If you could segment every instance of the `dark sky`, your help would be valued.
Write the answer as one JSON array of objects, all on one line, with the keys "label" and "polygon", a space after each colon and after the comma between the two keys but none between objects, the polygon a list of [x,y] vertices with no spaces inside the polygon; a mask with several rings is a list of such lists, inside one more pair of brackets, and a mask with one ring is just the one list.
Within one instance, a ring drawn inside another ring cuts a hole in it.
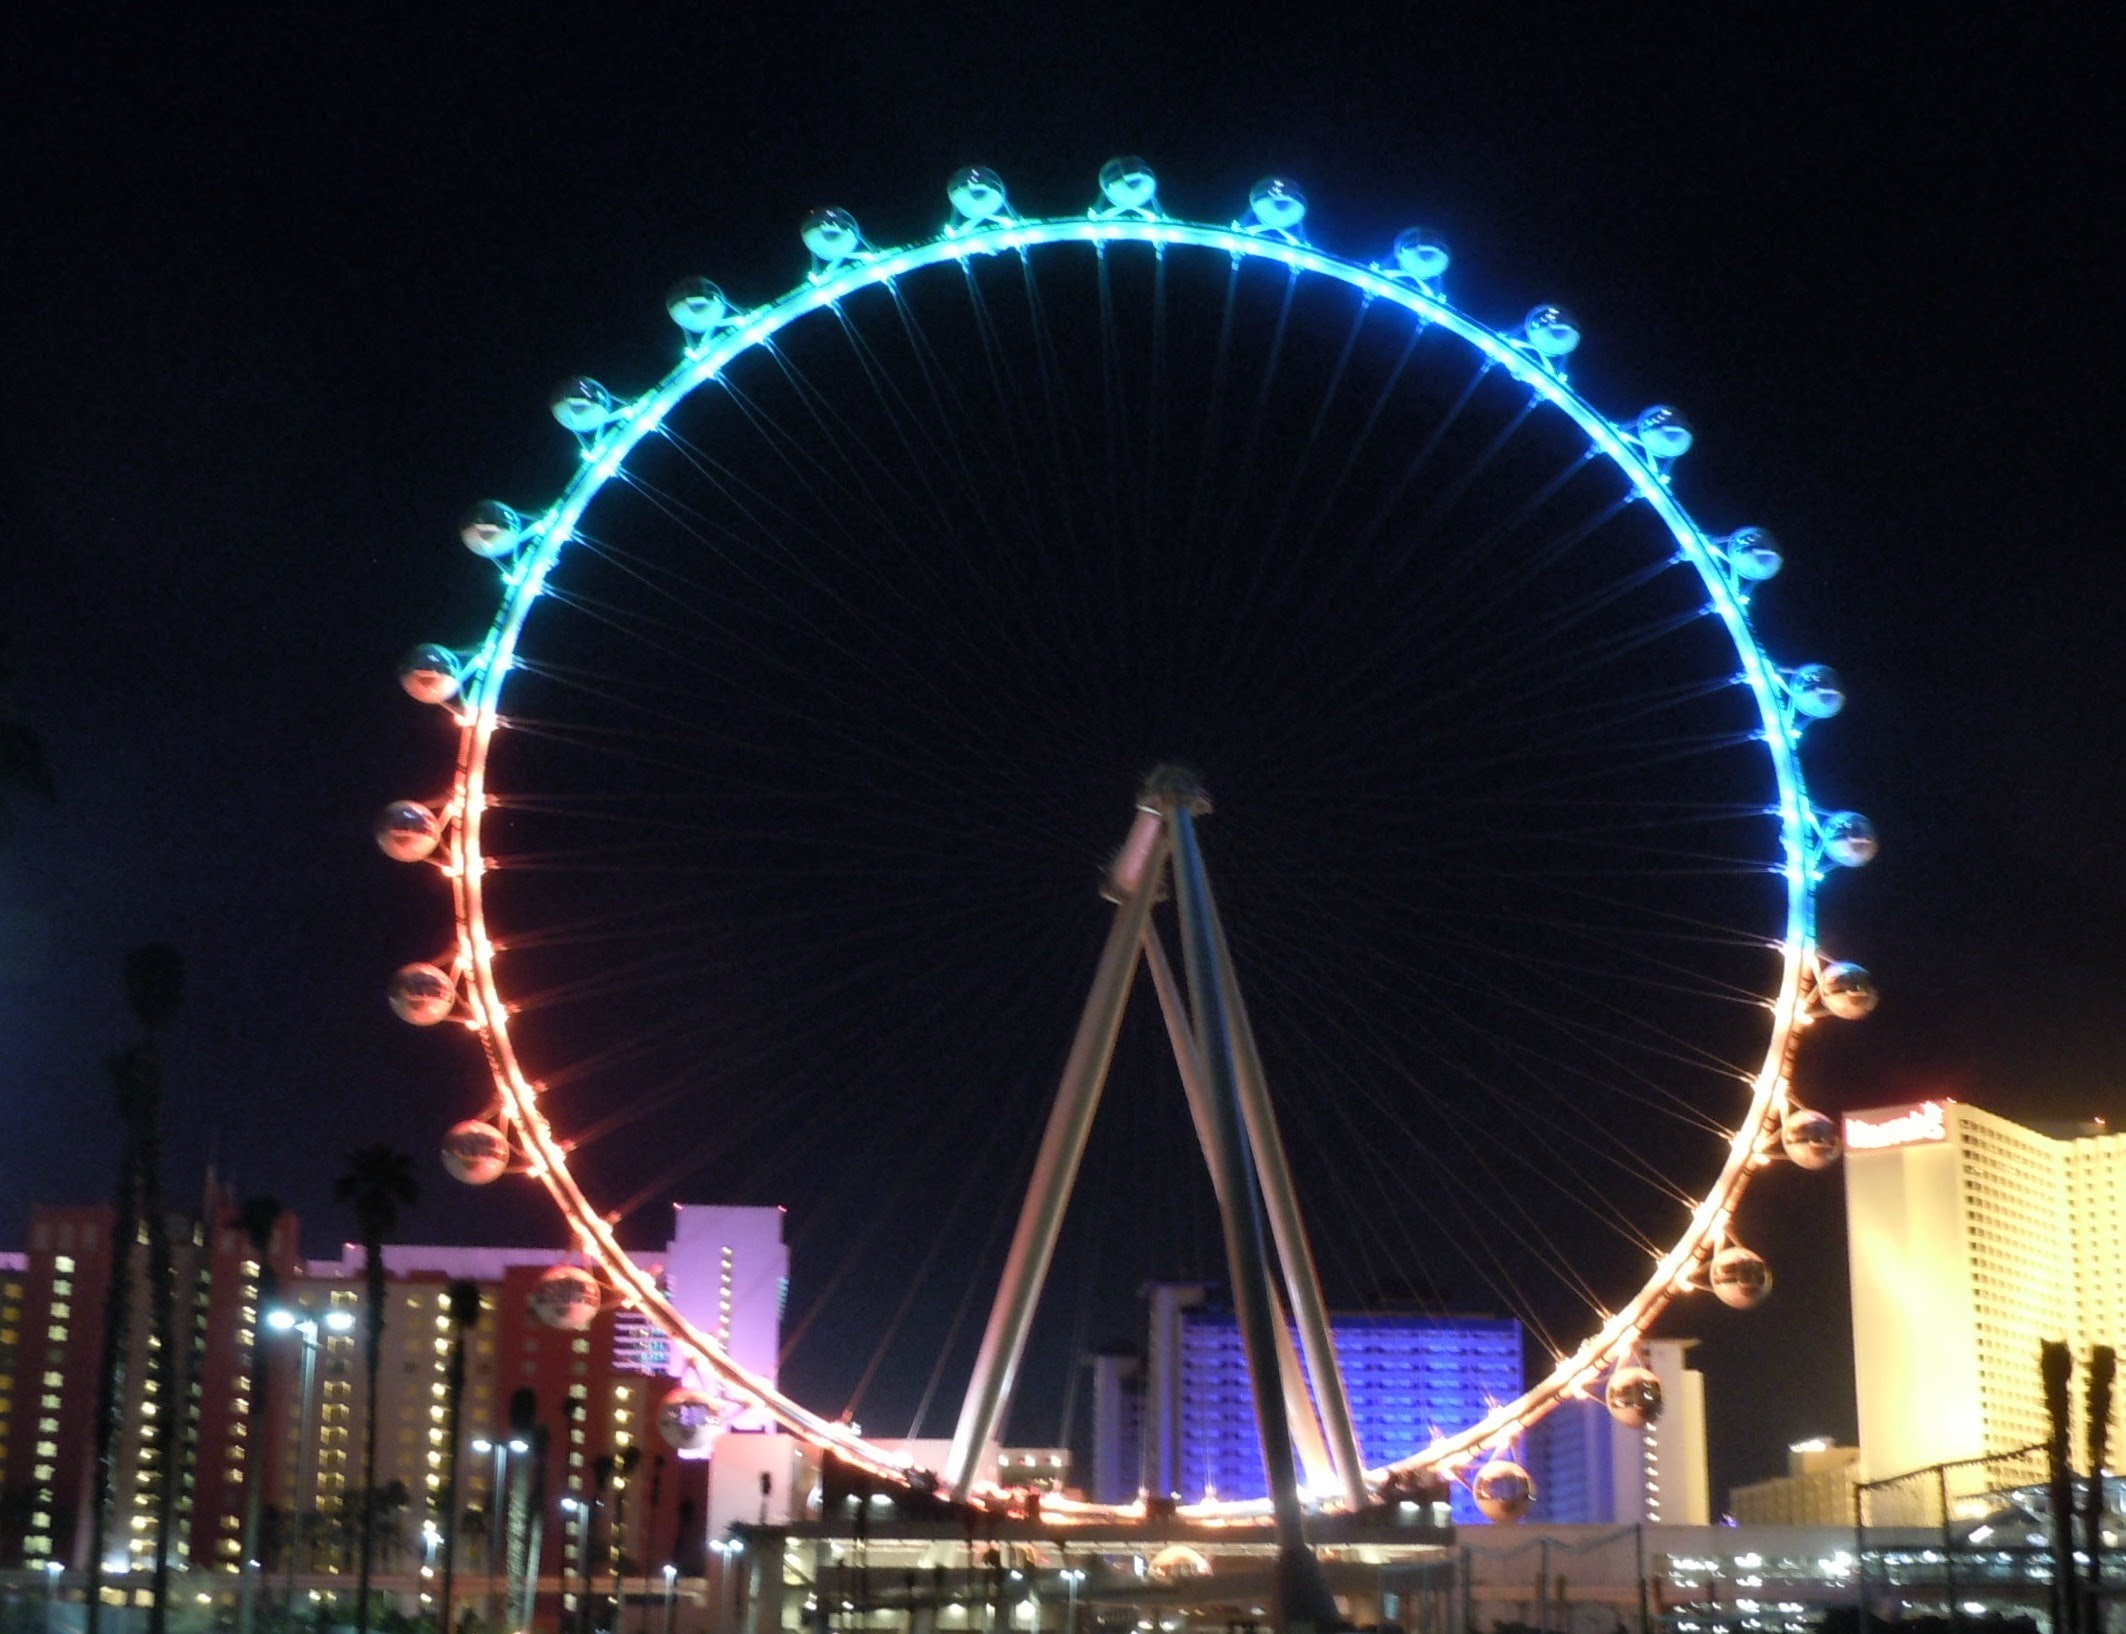
[{"label": "dark sky", "polygon": [[[569,457],[543,407],[553,380],[581,368],[632,390],[669,366],[661,290],[691,270],[762,301],[799,274],[798,215],[840,202],[886,243],[934,231],[946,175],[970,160],[996,166],[1026,208],[1077,209],[1111,153],[1149,156],[1178,215],[1231,217],[1258,176],[1280,170],[1306,183],[1317,242],[1367,258],[1419,218],[1456,244],[1455,298],[1501,324],[1542,298],[1568,300],[1590,336],[1577,379],[1617,413],[1671,398],[1699,428],[1687,498],[1706,515],[1774,526],[1790,564],[1762,601],[1766,640],[1782,657],[1836,662],[1854,700],[1808,747],[1822,801],[1866,809],[1884,832],[1883,858],[1825,901],[1825,939],[1878,971],[1887,997],[1873,1021],[1810,1043],[1800,1091],[1832,1110],[1948,1092],[2029,1119],[2122,1112],[2122,699],[2112,633],[2126,589],[2102,396],[2116,275],[2092,181],[2117,132],[2092,41],[1994,24],[1975,34],[1897,18],[1705,20],[1699,8],[1281,11],[948,7],[453,14],[402,27],[317,9],[228,33],[151,19],[23,43],[9,89],[14,492],[0,603],[18,705],[49,743],[60,800],[21,807],[0,847],[0,1241],[20,1235],[30,1203],[101,1196],[116,1146],[99,1061],[124,1033],[118,955],[152,937],[184,950],[193,992],[172,1050],[170,1175],[187,1189],[206,1160],[302,1209],[313,1247],[336,1238],[328,1184],[345,1147],[378,1139],[425,1151],[445,1122],[479,1109],[473,1057],[396,1024],[377,997],[385,973],[443,943],[444,905],[380,861],[365,831],[382,800],[442,785],[447,737],[397,693],[391,665],[418,638],[470,639],[489,606],[491,573],[452,542],[458,512],[488,492],[534,504],[559,485]],[[1706,1334],[1717,1486],[1770,1471],[1787,1439],[1852,1429],[1838,1186],[1780,1173],[1745,1218],[1782,1280],[1774,1306],[1746,1324],[1694,1308],[1669,1329]],[[1056,823],[1078,892],[1120,829],[1137,743],[1126,734]],[[447,1189],[440,1173],[410,1230],[536,1240],[550,1226],[523,1202]],[[775,1150],[751,1182],[764,1200],[848,1183],[833,1160]],[[1076,996],[1059,986],[1025,1010],[1023,1052],[1047,1073]],[[799,1234],[797,1310],[844,1261]],[[1023,1131],[982,1126],[963,1148],[1008,1175]],[[1083,968],[1067,936],[1026,981]],[[833,1000],[838,1020],[867,1025],[862,996]],[[1033,669],[976,677],[1006,697]]]}]

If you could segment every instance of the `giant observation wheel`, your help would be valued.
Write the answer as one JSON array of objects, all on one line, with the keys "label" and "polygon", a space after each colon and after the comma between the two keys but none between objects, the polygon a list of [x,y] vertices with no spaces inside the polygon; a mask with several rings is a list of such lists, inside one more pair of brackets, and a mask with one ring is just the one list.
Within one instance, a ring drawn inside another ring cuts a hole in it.
[{"label": "giant observation wheel", "polygon": [[[1770,1288],[1736,1221],[1744,1190],[1771,1163],[1821,1168],[1839,1151],[1832,1120],[1801,1105],[1790,1074],[1806,1026],[1873,1008],[1869,976],[1817,946],[1816,888],[1875,849],[1866,818],[1812,805],[1799,754],[1804,729],[1843,707],[1834,672],[1778,663],[1759,645],[1750,598],[1782,563],[1763,528],[1701,525],[1675,486],[1692,430],[1667,406],[1619,422],[1584,399],[1566,372],[1582,336],[1559,306],[1495,328],[1449,300],[1441,235],[1413,228],[1371,265],[1311,244],[1300,190],[1267,180],[1230,226],[1171,217],[1141,161],[1113,161],[1084,215],[1021,216],[992,172],[962,171],[938,235],[889,249],[836,209],[805,220],[810,270],[787,295],[750,307],[693,278],[667,301],[684,343],[669,374],[632,397],[575,379],[552,402],[580,457],[546,508],[475,507],[461,537],[497,570],[500,607],[477,642],[416,649],[401,684],[455,721],[459,750],[448,790],[387,808],[377,834],[388,855],[438,867],[455,903],[455,947],[397,973],[391,1002],[412,1023],[461,1022],[481,1043],[496,1099],[451,1132],[445,1160],[465,1180],[530,1175],[565,1216],[582,1264],[558,1276],[554,1315],[570,1323],[617,1301],[665,1328],[721,1393],[877,1474],[908,1475],[907,1456],[741,1366],[622,1245],[625,1212],[669,1194],[671,1150],[742,1148],[776,1121],[863,1139],[861,1096],[724,1084],[710,1055],[736,1046],[700,1018],[751,981],[734,961],[838,938],[816,910],[776,919],[777,869],[833,873],[832,915],[1014,912],[1011,880],[966,859],[1039,818],[971,812],[989,766],[1068,756],[1109,728],[1064,718],[1088,675],[1159,698],[1203,664],[1203,698],[1261,688],[1246,751],[1290,740],[1309,780],[1255,884],[1294,901],[1248,922],[1244,880],[1229,888],[1241,964],[1258,980],[1271,1078],[1333,1056],[1299,1114],[1326,1151],[1304,1190],[1389,1197],[1369,1217],[1413,1209],[1542,1334],[1546,1356],[1522,1394],[1367,1455],[1366,1482],[1317,1494],[1345,1503],[1399,1475],[1503,1470],[1517,1436],[1561,1400],[1593,1394],[1625,1418],[1656,1408],[1636,1347],[1672,1300],[1699,1293],[1746,1309]],[[866,680],[932,699],[937,735],[906,743],[862,713]],[[988,641],[1053,657],[1053,683],[984,682]],[[1319,694],[1288,724],[1257,637]],[[1323,923],[1382,950],[1323,975]],[[804,835],[812,777],[840,821],[908,824]],[[1053,1077],[1061,1029],[999,1045]],[[937,848],[905,895],[885,884],[921,835]],[[1387,832],[1365,890],[1335,870]],[[719,916],[751,914],[742,951],[712,947]],[[1422,768],[1413,784],[1382,782],[1374,756]],[[1322,1111],[1343,1079],[1368,1079],[1349,1110]],[[1193,1512],[1240,1516],[1263,1506],[1206,1498]],[[598,1167],[597,1144],[655,1155]],[[1326,1261],[1366,1259],[1328,1233]],[[711,1135],[679,1132],[694,1105]]]}]

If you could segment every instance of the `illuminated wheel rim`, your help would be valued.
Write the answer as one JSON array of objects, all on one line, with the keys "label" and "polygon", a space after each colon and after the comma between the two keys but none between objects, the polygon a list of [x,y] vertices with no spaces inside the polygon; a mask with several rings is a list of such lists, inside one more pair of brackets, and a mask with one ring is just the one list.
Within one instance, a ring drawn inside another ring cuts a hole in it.
[{"label": "illuminated wheel rim", "polygon": [[[1655,1260],[1640,1287],[1520,1397],[1370,1475],[1371,1480],[1426,1471],[1460,1473],[1501,1448],[1561,1401],[1599,1394],[1602,1375],[1625,1362],[1660,1312],[1681,1293],[1703,1287],[1710,1260],[1730,1243],[1734,1212],[1753,1174],[1780,1154],[1783,1122],[1795,1109],[1787,1074],[1798,1032],[1826,1008],[1813,926],[1813,893],[1826,868],[1827,817],[1809,805],[1797,748],[1804,724],[1836,709],[1835,679],[1777,667],[1761,649],[1747,613],[1751,581],[1764,576],[1739,560],[1737,542],[1705,531],[1673,496],[1667,475],[1675,450],[1658,418],[1620,427],[1578,395],[1559,364],[1578,334],[1556,309],[1538,309],[1517,334],[1495,329],[1450,305],[1421,256],[1386,269],[1345,259],[1305,243],[1287,197],[1264,186],[1249,220],[1226,227],[1169,219],[1152,206],[1103,208],[1083,217],[1020,219],[997,207],[926,242],[884,251],[864,246],[848,218],[822,214],[807,227],[816,262],[810,276],[786,296],[751,311],[714,314],[664,380],[630,401],[607,400],[586,382],[573,425],[582,440],[582,464],[559,498],[500,552],[502,603],[486,638],[466,662],[454,708],[461,728],[454,789],[439,815],[444,841],[437,858],[451,882],[457,922],[456,976],[465,1020],[481,1039],[506,1121],[525,1162],[564,1216],[582,1253],[608,1280],[621,1302],[666,1330],[707,1375],[811,1444],[884,1476],[907,1475],[905,1456],[790,1398],[739,1364],[663,1295],[653,1272],[632,1258],[571,1169],[566,1141],[541,1108],[539,1083],[520,1060],[488,925],[483,820],[490,809],[489,756],[525,621],[595,497],[683,400],[798,319],[920,270],[995,255],[1030,256],[1068,245],[1182,247],[1266,262],[1339,283],[1451,336],[1577,427],[1590,453],[1608,461],[1667,531],[1727,634],[1753,702],[1771,778],[1778,843],[1765,865],[1778,876],[1785,906],[1766,1048],[1718,1170],[1677,1241]],[[1045,1498],[1044,1513],[1075,1518],[1134,1513],[1135,1509]],[[1254,1517],[1263,1502],[1207,1502],[1182,1507],[1205,1519]]]}]

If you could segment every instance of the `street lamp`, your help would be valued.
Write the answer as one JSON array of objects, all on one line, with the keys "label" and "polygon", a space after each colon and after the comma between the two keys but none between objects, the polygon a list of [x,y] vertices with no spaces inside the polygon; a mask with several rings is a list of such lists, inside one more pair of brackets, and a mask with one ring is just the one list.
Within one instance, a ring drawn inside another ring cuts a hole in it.
[{"label": "street lamp", "polygon": [[1081,1568],[1068,1568],[1059,1573],[1067,1585],[1065,1634],[1076,1634],[1076,1609],[1079,1586],[1085,1580],[1086,1572]]},{"label": "street lamp", "polygon": [[[293,1606],[297,1531],[306,1485],[315,1499],[316,1469],[311,1444],[310,1422],[313,1416],[317,1362],[321,1328],[337,1336],[351,1332],[356,1322],[352,1311],[336,1306],[328,1309],[319,1317],[281,1305],[265,1312],[265,1326],[273,1332],[298,1334],[302,1349],[298,1416],[295,1428],[298,1452],[296,1478],[291,1496],[287,1562],[285,1573],[285,1604]],[[248,1550],[244,1568],[248,1578],[253,1569],[252,1550]],[[306,1463],[309,1470],[309,1482],[304,1481]]]},{"label": "street lamp", "polygon": [[522,1454],[530,1450],[530,1442],[521,1436],[503,1440],[478,1437],[471,1442],[472,1451],[479,1454],[493,1454],[494,1470],[488,1501],[489,1536],[487,1558],[487,1608],[490,1627],[499,1622],[498,1562],[504,1550],[507,1460],[511,1454]]}]

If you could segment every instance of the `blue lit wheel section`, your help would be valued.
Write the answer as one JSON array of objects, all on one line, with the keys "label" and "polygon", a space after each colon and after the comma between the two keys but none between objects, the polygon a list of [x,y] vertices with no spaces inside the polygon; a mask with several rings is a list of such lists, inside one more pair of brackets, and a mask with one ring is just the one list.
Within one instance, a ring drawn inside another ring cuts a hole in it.
[{"label": "blue lit wheel section", "polygon": [[[909,1468],[881,1431],[941,1433],[1020,1179],[1105,925],[1095,887],[1143,771],[1173,759],[1199,769],[1219,808],[1203,831],[1332,1307],[1486,1308],[1524,1323],[1535,1359],[1522,1394],[1365,1451],[1374,1476],[1439,1469],[1470,1482],[1558,1401],[1593,1397],[1629,1423],[1658,1410],[1633,1348],[1679,1296],[1752,1306],[1770,1286],[1735,1217],[1753,1174],[1835,1161],[1837,1132],[1789,1087],[1801,1030],[1873,1007],[1867,972],[1818,952],[1814,888],[1875,851],[1867,819],[1810,805],[1798,744],[1845,700],[1835,673],[1763,653],[1748,604],[1782,559],[1762,527],[1699,524],[1681,503],[1695,434],[1673,407],[1610,417],[1568,383],[1580,327],[1556,305],[1493,328],[1448,301],[1446,244],[1415,228],[1369,265],[1312,247],[1300,190],[1266,181],[1233,226],[1173,220],[1141,162],[1116,161],[1084,216],[1020,218],[991,172],[962,172],[937,237],[881,249],[839,210],[802,223],[810,270],[790,293],[756,306],[696,277],[669,292],[680,362],[635,396],[573,379],[552,400],[575,460],[550,505],[480,504],[460,536],[499,570],[500,607],[484,637],[414,650],[401,684],[461,727],[450,794],[387,809],[378,844],[449,879],[457,943],[400,971],[390,997],[409,1023],[462,1022],[482,1042],[497,1098],[452,1131],[445,1158],[463,1179],[530,1174],[560,1207],[589,1268],[690,1350],[705,1381],[874,1471]],[[1050,1359],[1115,1331],[1139,1282],[1221,1276],[1210,1192],[1149,1004],[1128,1020],[1098,1129],[1034,1352]],[[738,1366],[621,1246],[629,1221],[678,1198],[788,1204],[797,1272],[781,1387]],[[1230,1497],[1187,1506],[1210,1516],[1260,1511]],[[1050,1499],[1051,1516],[1114,1512]]]}]

